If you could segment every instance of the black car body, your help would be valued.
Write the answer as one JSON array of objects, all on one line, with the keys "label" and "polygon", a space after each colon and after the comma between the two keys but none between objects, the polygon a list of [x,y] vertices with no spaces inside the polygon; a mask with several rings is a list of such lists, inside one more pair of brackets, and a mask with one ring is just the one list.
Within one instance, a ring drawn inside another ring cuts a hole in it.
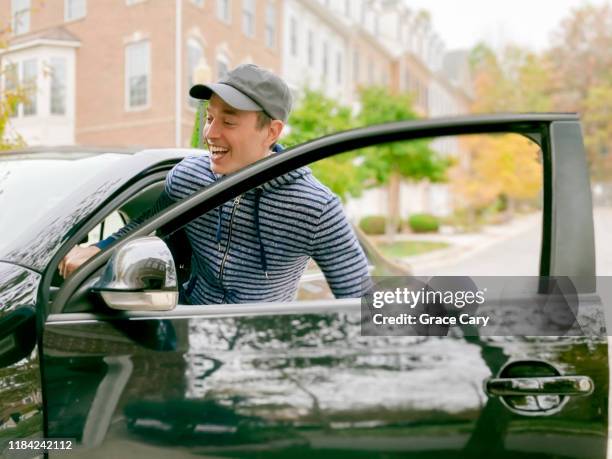
[{"label": "black car body", "polygon": [[[23,209],[23,220],[2,223],[5,239],[0,251],[0,444],[9,454],[15,440],[37,437],[75,439],[71,455],[106,457],[146,456],[307,457],[605,457],[607,445],[608,363],[606,336],[594,335],[546,337],[412,336],[361,336],[359,300],[307,300],[285,303],[206,306],[182,304],[170,311],[118,311],[108,308],[94,289],[109,258],[123,246],[155,231],[162,237],[174,234],[189,220],[278,175],[334,154],[381,143],[446,135],[507,132],[523,134],[538,143],[543,151],[544,205],[539,275],[575,278],[581,302],[598,306],[592,285],[579,279],[592,279],[595,274],[591,197],[579,121],[574,115],[539,114],[468,117],[388,124],[349,131],[318,139],[252,165],[160,213],[83,266],[64,283],[57,276],[57,265],[63,256],[97,227],[114,211],[131,217],[160,192],[166,172],[190,151],[150,150],[133,155],[116,155],[105,165],[102,154],[83,153],[80,158],[91,157],[90,175],[63,176],[76,182],[72,192],[54,202],[54,189],[34,217],[31,209]],[[548,390],[547,382],[566,383],[576,377],[586,384],[582,393]],[[493,379],[513,385],[515,392],[482,385]],[[391,268],[382,274],[406,274]],[[51,456],[67,453],[49,450]]]}]

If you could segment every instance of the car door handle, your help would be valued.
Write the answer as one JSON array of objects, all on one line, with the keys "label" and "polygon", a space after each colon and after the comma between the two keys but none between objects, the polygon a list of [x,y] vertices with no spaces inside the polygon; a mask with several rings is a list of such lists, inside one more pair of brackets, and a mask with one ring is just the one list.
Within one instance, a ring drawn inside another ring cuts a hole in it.
[{"label": "car door handle", "polygon": [[486,381],[485,386],[485,390],[489,395],[502,396],[552,395],[567,396],[581,396],[588,395],[594,390],[594,384],[591,378],[586,376],[552,376],[550,377],[534,377],[512,378],[492,378]]}]

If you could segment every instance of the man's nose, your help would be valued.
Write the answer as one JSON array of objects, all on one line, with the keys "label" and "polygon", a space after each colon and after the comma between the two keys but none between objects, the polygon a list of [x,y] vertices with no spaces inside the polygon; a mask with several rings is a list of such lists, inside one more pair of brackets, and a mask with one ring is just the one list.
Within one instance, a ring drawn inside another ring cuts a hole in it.
[{"label": "man's nose", "polygon": [[205,137],[208,138],[215,139],[213,138],[218,138],[220,134],[220,130],[218,124],[219,123],[215,120],[212,121],[207,123],[205,129]]}]

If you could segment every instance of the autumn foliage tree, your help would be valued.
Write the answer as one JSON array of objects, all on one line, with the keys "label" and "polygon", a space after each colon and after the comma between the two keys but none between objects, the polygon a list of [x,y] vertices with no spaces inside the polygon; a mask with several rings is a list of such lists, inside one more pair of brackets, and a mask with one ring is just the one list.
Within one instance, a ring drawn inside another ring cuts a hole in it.
[{"label": "autumn foliage tree", "polygon": [[585,103],[583,120],[585,129],[585,144],[591,160],[591,174],[594,180],[610,180],[612,177],[612,75],[608,84],[598,85],[590,89]]},{"label": "autumn foliage tree", "polygon": [[578,111],[582,116],[586,145],[592,174],[596,180],[612,179],[612,18],[612,6],[609,2],[599,5],[586,5],[574,10],[562,23],[554,36],[553,45],[548,54],[551,64],[551,74],[554,80],[555,109],[562,111]]},{"label": "autumn foliage tree", "polygon": [[472,111],[476,113],[509,112],[539,112],[550,111],[552,107],[552,84],[550,74],[550,65],[546,57],[528,51],[515,46],[508,46],[497,52],[486,45],[481,43],[474,48],[470,56],[475,95]]},{"label": "autumn foliage tree", "polygon": [[457,167],[452,172],[452,186],[463,207],[468,210],[470,221],[473,223],[477,211],[492,205],[501,198],[505,203],[509,215],[511,216],[517,203],[536,200],[542,189],[542,168],[539,156],[540,152],[538,145],[518,134],[506,134],[502,135],[482,135],[470,137],[464,140],[470,153],[470,167]]},{"label": "autumn foliage tree", "polygon": [[[539,151],[538,146],[526,138],[516,135],[499,135],[495,136],[480,136],[466,139],[465,143],[469,159],[458,164],[451,173],[453,187],[461,207],[466,210],[473,223],[476,212],[501,201],[506,203],[510,217],[516,202],[534,199],[541,189],[542,169],[538,159]],[[549,71],[550,65],[548,58],[514,46],[508,46],[498,52],[483,44],[479,44],[471,53],[471,63],[475,95],[472,111],[476,113],[515,112],[542,112],[551,111],[553,106],[552,82]]]},{"label": "autumn foliage tree", "polygon": [[[26,102],[28,91],[20,85],[14,67],[9,64],[5,64],[0,67],[0,80],[4,81],[3,90],[0,99],[0,150],[7,150],[17,148],[25,145],[23,138],[16,132],[10,131],[10,118],[16,114],[19,104]],[[0,31],[0,49],[7,47],[6,37],[11,29],[5,28]]]}]

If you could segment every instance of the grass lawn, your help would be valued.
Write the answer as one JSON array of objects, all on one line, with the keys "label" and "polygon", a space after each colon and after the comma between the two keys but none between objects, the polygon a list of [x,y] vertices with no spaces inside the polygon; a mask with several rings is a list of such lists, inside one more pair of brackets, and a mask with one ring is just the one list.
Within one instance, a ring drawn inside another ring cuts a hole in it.
[{"label": "grass lawn", "polygon": [[386,257],[398,259],[423,254],[431,251],[443,249],[449,247],[449,244],[442,242],[418,241],[399,241],[391,243],[379,243],[377,247]]}]

